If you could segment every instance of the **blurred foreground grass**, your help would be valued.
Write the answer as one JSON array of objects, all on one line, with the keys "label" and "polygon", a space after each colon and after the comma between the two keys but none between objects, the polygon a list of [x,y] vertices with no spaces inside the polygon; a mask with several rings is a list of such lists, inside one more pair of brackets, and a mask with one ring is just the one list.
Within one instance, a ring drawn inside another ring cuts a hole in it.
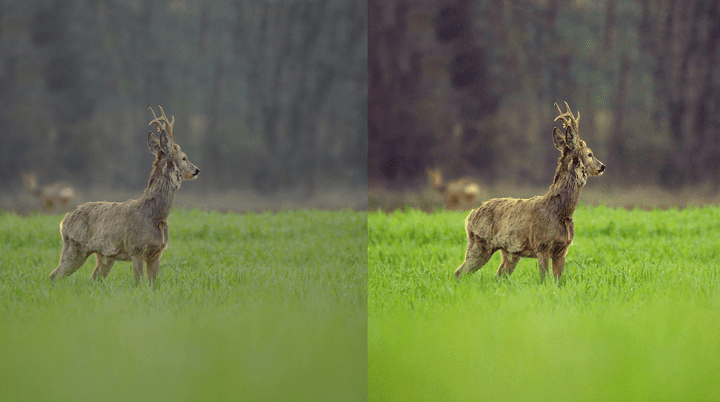
[{"label": "blurred foreground grass", "polygon": [[59,259],[61,243],[58,226],[62,216],[32,216],[0,215],[0,388],[3,400],[336,400],[358,401],[366,399],[367,337],[366,294],[367,225],[366,212],[338,212],[306,211],[236,215],[177,210],[169,216],[170,234],[169,248],[163,254],[158,282],[151,288],[146,281],[135,287],[129,262],[117,262],[106,281],[96,282],[89,278],[95,263],[93,255],[78,272],[53,284],[47,278]]},{"label": "blurred foreground grass", "polygon": [[368,214],[368,367],[369,401],[441,400],[627,401],[642,400],[720,400],[720,262],[720,207],[644,211],[582,206],[574,213],[576,236],[567,256],[564,280],[558,285],[552,280],[540,281],[536,259],[522,259],[511,277],[498,280],[499,253],[477,272],[457,282],[452,274],[463,259],[466,243],[463,221],[467,213],[444,211],[429,214],[416,210]]}]

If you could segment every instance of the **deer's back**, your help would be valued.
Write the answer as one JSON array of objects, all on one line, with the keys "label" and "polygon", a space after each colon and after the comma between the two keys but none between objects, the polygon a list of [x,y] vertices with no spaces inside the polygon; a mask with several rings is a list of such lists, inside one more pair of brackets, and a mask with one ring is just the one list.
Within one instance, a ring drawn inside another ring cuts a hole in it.
[{"label": "deer's back", "polygon": [[477,195],[479,192],[479,185],[475,182],[467,178],[463,178],[453,181],[447,184],[447,191],[456,193]]},{"label": "deer's back", "polygon": [[493,249],[503,249],[511,253],[526,257],[536,257],[538,252],[543,251],[549,248],[566,247],[573,239],[568,235],[567,226],[552,216],[545,207],[542,197],[534,197],[529,199],[500,198],[489,200],[470,213],[466,220],[466,230],[485,241]]},{"label": "deer's back", "polygon": [[134,200],[121,203],[113,202],[90,202],[83,204],[72,212],[67,214],[61,223],[61,231],[63,239],[68,238],[80,244],[87,253],[98,252],[103,255],[125,257],[126,252],[125,248],[127,227],[132,219]]},{"label": "deer's back", "polygon": [[70,185],[64,182],[56,182],[46,186],[42,190],[44,195],[52,197],[56,197],[60,199],[71,199],[74,195],[74,191]]},{"label": "deer's back", "polygon": [[537,204],[534,199],[497,198],[486,201],[478,208],[473,210],[467,218],[467,225],[468,229],[473,231],[476,235],[486,239],[494,238],[501,242],[501,239],[513,234],[520,234],[529,231],[532,217]]}]

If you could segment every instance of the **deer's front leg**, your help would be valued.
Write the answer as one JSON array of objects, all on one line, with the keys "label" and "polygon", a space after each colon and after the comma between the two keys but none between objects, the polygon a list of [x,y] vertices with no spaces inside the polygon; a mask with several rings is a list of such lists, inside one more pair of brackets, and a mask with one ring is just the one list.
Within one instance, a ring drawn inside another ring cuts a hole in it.
[{"label": "deer's front leg", "polygon": [[136,282],[136,286],[138,286],[141,278],[143,274],[143,265],[144,263],[143,258],[140,254],[135,256],[131,257],[133,272]]},{"label": "deer's front leg", "polygon": [[565,257],[565,253],[561,254],[563,255],[556,256],[552,258],[552,264],[553,274],[556,281],[559,280],[562,275],[564,271]]},{"label": "deer's front leg", "polygon": [[159,269],[160,258],[162,254],[162,248],[157,251],[157,252],[153,253],[147,258],[146,263],[147,261],[146,273],[150,284],[153,284],[157,278]]},{"label": "deer's front leg", "polygon": [[537,257],[538,259],[538,264],[540,275],[542,280],[544,280],[549,268],[550,258],[549,254],[545,253],[539,253]]}]

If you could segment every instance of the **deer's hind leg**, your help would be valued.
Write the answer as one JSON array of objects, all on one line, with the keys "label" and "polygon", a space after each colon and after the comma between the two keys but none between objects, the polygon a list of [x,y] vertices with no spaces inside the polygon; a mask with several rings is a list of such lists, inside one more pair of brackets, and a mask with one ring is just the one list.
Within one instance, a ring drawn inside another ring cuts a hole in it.
[{"label": "deer's hind leg", "polygon": [[53,282],[58,276],[69,276],[82,266],[90,253],[83,251],[81,245],[77,242],[68,238],[63,238],[63,248],[58,266],[50,273],[50,278]]},{"label": "deer's hind leg", "polygon": [[515,268],[521,257],[517,255],[513,254],[501,249],[502,262],[497,271],[498,276],[508,275],[507,276],[512,274]]},{"label": "deer's hind leg", "polygon": [[470,232],[468,234],[468,245],[465,256],[464,262],[459,266],[455,272],[455,276],[459,278],[466,273],[472,273],[476,271],[487,263],[495,252],[487,246],[487,241]]},{"label": "deer's hind leg", "polygon": [[98,280],[107,276],[112,268],[115,261],[114,258],[103,256],[99,253],[95,253],[97,262],[94,270],[92,276],[93,279]]}]

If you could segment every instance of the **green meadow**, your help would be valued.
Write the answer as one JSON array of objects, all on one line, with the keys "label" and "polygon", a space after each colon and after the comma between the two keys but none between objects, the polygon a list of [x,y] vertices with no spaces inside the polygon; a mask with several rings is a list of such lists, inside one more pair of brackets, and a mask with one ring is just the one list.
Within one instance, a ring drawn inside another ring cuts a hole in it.
[{"label": "green meadow", "polygon": [[714,207],[644,211],[581,206],[574,215],[576,236],[567,256],[564,279],[557,283],[551,277],[541,282],[536,259],[522,259],[511,277],[498,279],[499,252],[486,266],[457,282],[452,272],[462,263],[466,244],[464,221],[467,212],[439,211],[431,214],[416,210],[368,213],[368,398],[373,401],[633,401],[720,400],[720,208]]},{"label": "green meadow", "polygon": [[170,240],[161,260],[159,279],[152,287],[145,281],[136,288],[130,262],[117,262],[106,280],[95,282],[90,277],[96,261],[93,255],[74,275],[51,283],[47,275],[56,267],[62,249],[58,225],[63,216],[21,216],[0,213],[0,395],[0,400],[26,401],[47,400],[145,400],[149,401],[266,400],[361,401],[367,399],[367,213],[306,211],[238,215],[176,210],[169,216]]}]

